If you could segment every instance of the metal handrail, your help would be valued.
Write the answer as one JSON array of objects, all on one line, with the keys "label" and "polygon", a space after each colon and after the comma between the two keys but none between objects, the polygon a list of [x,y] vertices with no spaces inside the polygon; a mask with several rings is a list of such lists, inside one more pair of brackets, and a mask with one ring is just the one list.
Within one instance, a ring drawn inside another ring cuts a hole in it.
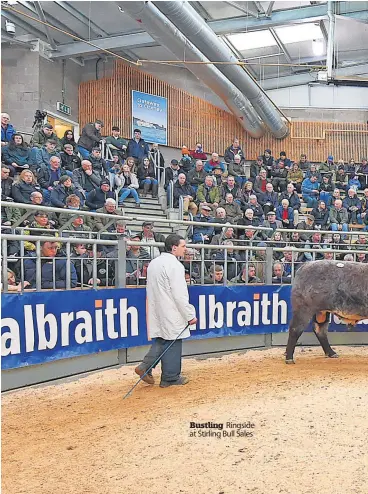
[{"label": "metal handrail", "polygon": [[183,196],[179,196],[179,209],[178,218],[179,220],[183,220],[184,214],[184,201]]}]

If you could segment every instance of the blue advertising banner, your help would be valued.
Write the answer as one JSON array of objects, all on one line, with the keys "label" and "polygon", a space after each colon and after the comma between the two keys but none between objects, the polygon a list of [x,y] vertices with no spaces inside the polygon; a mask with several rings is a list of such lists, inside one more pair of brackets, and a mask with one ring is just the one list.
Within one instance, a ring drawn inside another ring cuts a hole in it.
[{"label": "blue advertising banner", "polygon": [[[2,317],[1,340],[2,369],[8,369],[48,362],[55,360],[123,348],[133,347],[148,344],[149,340],[146,322],[146,293],[143,289],[109,289],[85,291],[70,291],[15,294],[3,294],[2,299]],[[287,332],[290,315],[290,286],[250,286],[193,286],[189,288],[190,301],[196,308],[198,322],[196,327],[191,333],[191,339],[197,339],[254,334]],[[330,331],[346,331],[346,327],[334,315],[330,327]],[[356,325],[355,331],[368,331],[368,319]]]},{"label": "blue advertising banner", "polygon": [[140,128],[142,135],[142,137],[146,142],[167,145],[167,98],[132,90],[132,135],[135,128]]}]

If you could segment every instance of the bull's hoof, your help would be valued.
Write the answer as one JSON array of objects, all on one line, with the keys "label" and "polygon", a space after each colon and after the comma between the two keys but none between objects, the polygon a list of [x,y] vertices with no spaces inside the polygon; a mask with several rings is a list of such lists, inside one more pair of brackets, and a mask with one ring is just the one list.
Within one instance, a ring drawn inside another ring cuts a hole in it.
[{"label": "bull's hoof", "polygon": [[331,358],[339,358],[339,355],[336,353],[332,353],[334,354],[327,354],[326,357]]},{"label": "bull's hoof", "polygon": [[285,362],[287,364],[295,364],[295,361],[292,359],[286,359]]}]

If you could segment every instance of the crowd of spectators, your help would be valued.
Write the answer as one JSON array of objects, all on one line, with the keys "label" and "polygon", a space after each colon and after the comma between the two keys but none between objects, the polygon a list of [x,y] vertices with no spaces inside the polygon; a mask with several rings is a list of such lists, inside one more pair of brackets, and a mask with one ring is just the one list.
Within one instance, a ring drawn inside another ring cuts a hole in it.
[{"label": "crowd of spectators", "polygon": [[[351,225],[368,232],[368,161],[363,157],[358,165],[352,158],[347,164],[330,156],[322,163],[311,163],[304,153],[295,162],[282,151],[276,159],[269,148],[263,151],[250,166],[237,138],[223,153],[224,159],[215,151],[208,157],[199,141],[192,151],[183,145],[181,159],[172,159],[165,171],[164,187],[173,197],[175,209],[182,200],[184,218],[195,223],[189,230],[190,240],[198,244],[226,245],[227,254],[223,249],[208,250],[200,267],[198,251],[189,251],[184,262],[189,282],[221,282],[224,278],[233,283],[251,283],[264,282],[265,245],[280,247],[297,246],[320,251],[313,256],[307,252],[297,256],[292,252],[275,253],[274,280],[286,282],[301,263],[317,258],[328,258],[332,247],[342,252],[336,257],[343,259],[346,248],[352,244],[345,235]],[[67,130],[60,140],[50,123],[46,123],[33,136],[29,146],[10,123],[9,115],[3,113],[1,117],[2,168],[1,173],[2,201],[31,204],[41,208],[21,223],[29,235],[63,227],[74,237],[89,239],[90,232],[102,232],[107,240],[121,235],[146,243],[163,241],[164,237],[154,230],[153,223],[145,222],[141,232],[130,233],[127,224],[120,220],[125,199],[131,197],[139,209],[142,198],[151,193],[153,198],[158,196],[158,168],[165,168],[165,161],[157,143],[150,146],[142,139],[140,129],[135,129],[132,139],[122,138],[118,126],[112,127],[111,135],[103,138],[101,120],[86,124],[77,143],[72,130]],[[100,245],[95,252],[87,241],[73,246],[71,286],[93,285],[91,257],[98,256],[96,284],[103,286],[114,285],[116,251]],[[41,255],[45,259],[56,258],[51,269],[46,262],[42,264],[42,287],[65,287],[65,250],[60,242],[44,242]],[[144,283],[148,261],[161,252],[155,247],[132,246],[128,249],[127,282]],[[24,278],[30,288],[35,286],[35,245],[31,240],[25,244]],[[20,219],[25,210],[5,206],[2,210],[2,225],[9,228]],[[89,217],[77,213],[83,210],[107,214],[113,218]],[[236,245],[262,247],[254,252],[236,250]],[[8,256],[19,256],[15,243],[9,242]],[[42,205],[61,209],[59,214],[42,212]],[[363,233],[354,245],[366,247],[367,238]],[[102,156],[102,142],[109,150],[110,160]],[[63,213],[64,209],[76,210],[75,216]],[[367,262],[366,256],[359,255],[359,262]],[[300,233],[287,231],[293,229],[311,231]],[[263,227],[267,229],[254,231],[251,227]],[[320,230],[332,232],[321,235]]]}]

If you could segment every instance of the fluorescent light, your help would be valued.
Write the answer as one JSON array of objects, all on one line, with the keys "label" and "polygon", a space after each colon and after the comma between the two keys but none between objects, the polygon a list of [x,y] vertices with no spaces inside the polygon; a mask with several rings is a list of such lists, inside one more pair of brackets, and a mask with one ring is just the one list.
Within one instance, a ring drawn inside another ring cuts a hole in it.
[{"label": "fluorescent light", "polygon": [[269,30],[262,30],[260,31],[255,31],[246,33],[242,33],[230,35],[227,36],[228,40],[232,43],[237,50],[241,51],[272,46],[278,45]]},{"label": "fluorescent light", "polygon": [[316,39],[322,39],[323,35],[319,26],[313,23],[309,23],[305,24],[294,25],[285,27],[276,28],[275,30],[280,39],[283,44],[287,44],[294,43]]},{"label": "fluorescent light", "polygon": [[324,53],[324,43],[322,39],[313,39],[312,43],[312,47],[314,55],[319,56],[323,55]]}]

